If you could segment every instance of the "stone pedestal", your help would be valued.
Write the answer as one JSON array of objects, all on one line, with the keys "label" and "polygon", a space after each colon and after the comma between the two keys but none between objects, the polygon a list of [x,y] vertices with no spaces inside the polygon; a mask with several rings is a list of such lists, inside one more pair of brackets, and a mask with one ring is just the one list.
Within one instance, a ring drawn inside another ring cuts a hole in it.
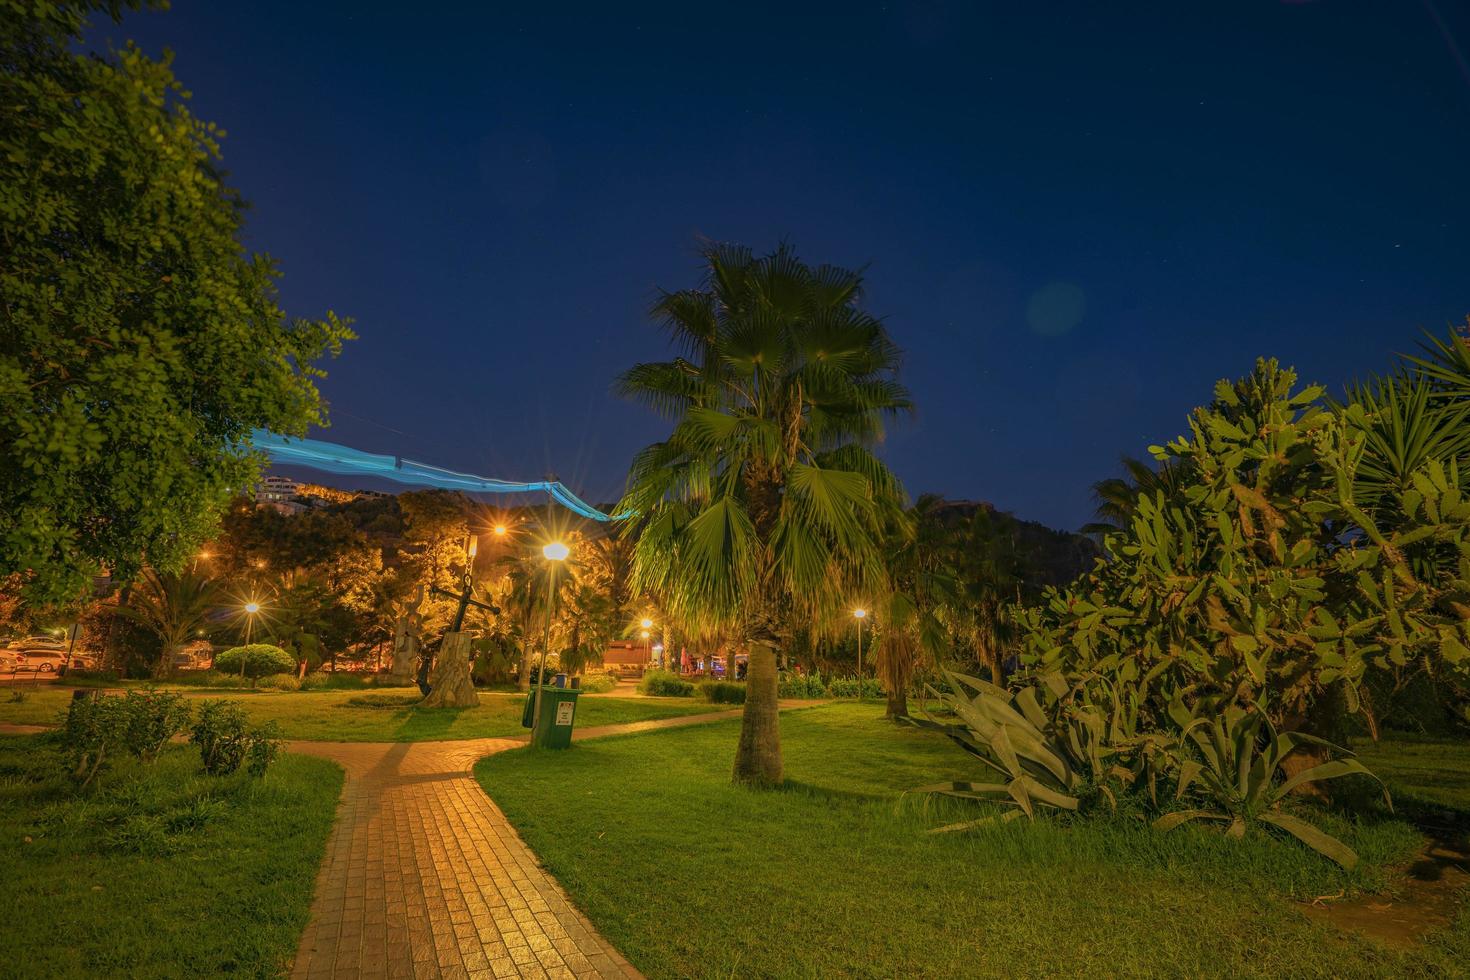
[{"label": "stone pedestal", "polygon": [[412,683],[416,667],[419,650],[417,639],[409,634],[396,638],[391,655],[389,678],[394,684],[407,685]]},{"label": "stone pedestal", "polygon": [[458,708],[477,707],[480,702],[472,681],[469,662],[470,636],[462,632],[448,632],[444,636],[430,680],[431,691],[420,704],[425,707],[451,707]]}]

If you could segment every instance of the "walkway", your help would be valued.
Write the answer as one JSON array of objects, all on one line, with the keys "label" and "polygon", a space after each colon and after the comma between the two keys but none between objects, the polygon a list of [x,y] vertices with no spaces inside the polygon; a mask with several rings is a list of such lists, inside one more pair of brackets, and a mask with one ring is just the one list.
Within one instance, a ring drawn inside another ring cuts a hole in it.
[{"label": "walkway", "polygon": [[[636,977],[640,975],[574,907],[470,773],[478,758],[525,745],[525,737],[405,743],[291,742],[291,751],[324,757],[343,765],[347,775],[342,802],[317,882],[311,915],[294,963],[293,977]],[[579,739],[668,728],[738,717],[737,710],[578,730]]]}]

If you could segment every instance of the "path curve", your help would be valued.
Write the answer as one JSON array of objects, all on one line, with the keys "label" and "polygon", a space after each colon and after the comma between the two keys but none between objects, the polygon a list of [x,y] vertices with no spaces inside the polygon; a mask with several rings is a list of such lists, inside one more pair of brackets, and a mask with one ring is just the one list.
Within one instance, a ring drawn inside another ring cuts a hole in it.
[{"label": "path curve", "polygon": [[[478,759],[527,744],[526,737],[431,742],[385,743],[292,741],[289,750],[335,761],[347,771],[342,800],[316,884],[310,918],[295,960],[292,977],[469,977],[637,977],[641,976],[572,904],[471,773]],[[576,740],[705,723],[739,717],[738,709],[578,730]]]}]

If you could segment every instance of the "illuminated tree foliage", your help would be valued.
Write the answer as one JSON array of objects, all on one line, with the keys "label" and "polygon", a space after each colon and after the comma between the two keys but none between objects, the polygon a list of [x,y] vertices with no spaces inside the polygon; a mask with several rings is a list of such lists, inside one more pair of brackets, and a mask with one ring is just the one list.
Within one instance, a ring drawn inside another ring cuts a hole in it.
[{"label": "illuminated tree foliage", "polygon": [[102,11],[114,17],[140,4],[4,0],[0,8],[0,342],[0,576],[19,573],[32,600],[57,600],[79,594],[100,566],[129,581],[145,564],[165,572],[178,569],[210,530],[231,493],[256,480],[259,465],[240,445],[254,426],[296,435],[324,422],[315,366],[353,336],[347,324],[330,313],[322,320],[288,319],[276,303],[276,268],[267,256],[247,252],[240,243],[245,202],[222,181],[218,128],[194,117],[167,61],[151,61],[133,46],[104,56],[76,53],[89,12]]}]

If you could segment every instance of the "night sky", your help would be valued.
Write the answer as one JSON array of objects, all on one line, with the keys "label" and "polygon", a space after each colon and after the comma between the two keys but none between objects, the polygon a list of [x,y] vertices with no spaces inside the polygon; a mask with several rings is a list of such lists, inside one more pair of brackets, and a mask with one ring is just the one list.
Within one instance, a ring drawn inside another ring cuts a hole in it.
[{"label": "night sky", "polygon": [[742,242],[762,252],[788,239],[808,261],[868,267],[869,303],[907,353],[904,374],[919,411],[892,431],[883,451],[910,491],[989,500],[1024,517],[1075,528],[1090,517],[1090,482],[1115,473],[1117,456],[1175,436],[1218,378],[1246,373],[1257,355],[1274,355],[1336,390],[1470,311],[1470,9],[1457,2],[986,3],[591,5],[576,17],[540,4],[384,4],[175,2],[172,12],[133,15],[109,35],[172,50],[196,112],[226,128],[225,164],[252,206],[248,240],[282,262],[284,306],[294,315],[351,314],[361,334],[323,383],[334,425],[321,438],[511,480],[556,474],[589,500],[615,498],[633,453],[668,430],[653,414],[610,394],[612,376],[633,362],[669,356],[646,311],[657,289],[695,285],[701,238]]}]

